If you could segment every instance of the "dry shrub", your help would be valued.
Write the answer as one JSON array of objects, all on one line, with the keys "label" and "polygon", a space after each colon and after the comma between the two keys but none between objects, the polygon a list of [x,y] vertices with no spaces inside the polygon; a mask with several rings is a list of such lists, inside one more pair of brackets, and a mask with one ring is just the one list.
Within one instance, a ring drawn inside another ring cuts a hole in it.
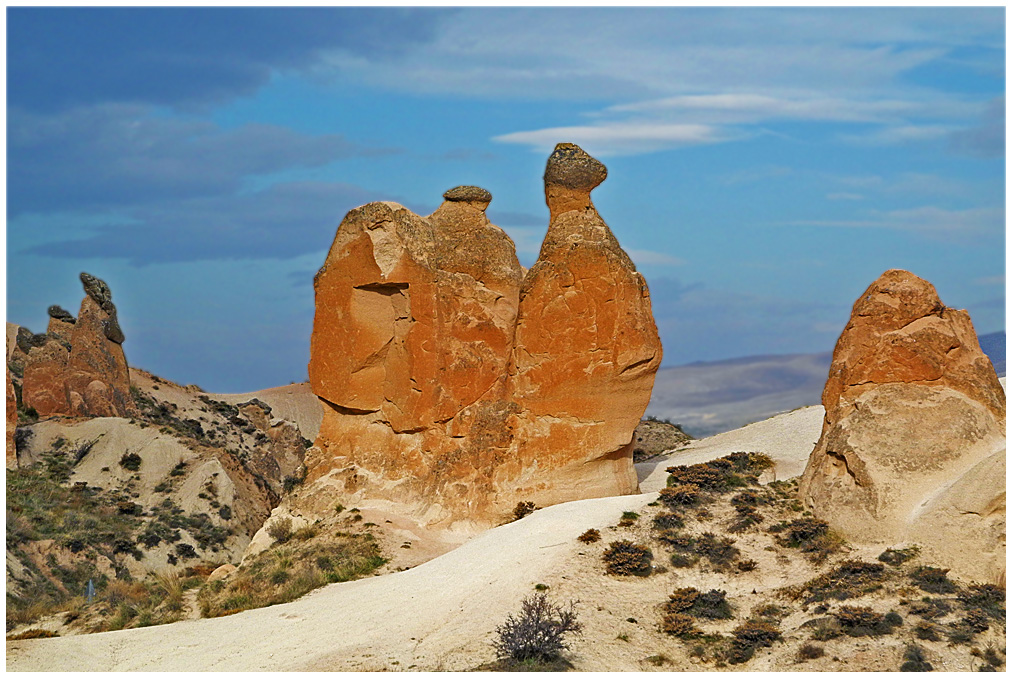
[{"label": "dry shrub", "polygon": [[797,655],[797,661],[801,662],[822,657],[826,653],[822,647],[808,643],[804,643],[799,649]]},{"label": "dry shrub", "polygon": [[7,637],[7,640],[25,640],[45,638],[52,638],[59,637],[59,634],[51,631],[40,629],[32,629],[19,634]]},{"label": "dry shrub", "polygon": [[734,544],[734,540],[726,537],[721,537],[709,532],[696,539],[693,549],[697,555],[707,558],[713,566],[719,570],[727,567],[741,554]]},{"label": "dry shrub", "polygon": [[599,530],[592,528],[586,531],[577,538],[579,542],[586,543],[594,543],[600,540],[601,536]]},{"label": "dry shrub", "polygon": [[663,512],[654,517],[652,524],[653,528],[661,531],[676,530],[680,529],[684,527],[684,519],[682,515],[676,512]]},{"label": "dry shrub", "polygon": [[534,512],[537,508],[533,502],[527,501],[523,501],[517,503],[512,512],[512,520],[515,521],[519,520]]},{"label": "dry shrub", "polygon": [[737,569],[742,572],[750,572],[755,570],[758,565],[757,561],[750,559],[744,559],[736,563]]},{"label": "dry shrub", "polygon": [[960,592],[957,597],[966,610],[976,609],[999,621],[1004,622],[1006,617],[1005,596],[1005,588],[988,584],[972,584],[965,590]]},{"label": "dry shrub", "polygon": [[664,633],[681,637],[689,637],[700,633],[696,627],[693,617],[682,613],[670,613],[663,616],[661,628]]},{"label": "dry shrub", "polygon": [[749,619],[732,631],[733,639],[726,656],[728,662],[734,664],[743,663],[752,658],[756,649],[771,646],[773,642],[781,638],[781,633],[777,625],[765,620]]},{"label": "dry shrub", "polygon": [[659,496],[659,500],[667,507],[671,509],[676,509],[687,506],[697,505],[700,501],[702,497],[698,485],[694,484],[678,484],[661,489]]},{"label": "dry shrub", "polygon": [[850,637],[876,636],[890,634],[896,626],[902,625],[902,619],[894,612],[883,614],[875,612],[870,607],[860,607],[842,606],[834,614],[843,632]]},{"label": "dry shrub", "polygon": [[676,589],[669,597],[668,602],[664,604],[663,608],[666,613],[680,613],[691,609],[699,596],[699,591],[692,587]]},{"label": "dry shrub", "polygon": [[742,532],[755,525],[762,522],[764,518],[753,506],[745,505],[735,506],[736,516],[731,522],[728,528],[730,532],[735,533]]},{"label": "dry shrub", "polygon": [[922,566],[915,569],[910,576],[914,583],[923,590],[930,593],[943,594],[955,593],[956,589],[955,584],[949,580],[947,575],[950,570],[926,566]]},{"label": "dry shrub", "polygon": [[899,566],[913,558],[918,554],[919,548],[915,546],[904,549],[893,549],[889,548],[878,556],[878,560],[884,563],[895,566]]},{"label": "dry shrub", "polygon": [[903,657],[903,663],[899,670],[903,672],[928,672],[933,671],[933,667],[926,659],[923,648],[915,644],[911,644],[906,647]]},{"label": "dry shrub", "polygon": [[650,549],[645,546],[624,540],[611,543],[608,549],[604,552],[603,557],[606,564],[606,570],[609,574],[625,576],[635,575],[644,576],[650,574],[653,555]]},{"label": "dry shrub", "polygon": [[829,572],[819,576],[806,584],[803,590],[809,594],[805,596],[805,602],[819,602],[830,599],[841,600],[866,594],[881,588],[881,583],[884,578],[884,566],[880,563],[870,563],[848,559]]},{"label": "dry shrub", "polygon": [[497,638],[493,644],[500,659],[516,664],[532,661],[551,662],[558,659],[563,651],[567,649],[566,636],[573,633],[579,634],[583,626],[577,621],[576,602],[572,600],[566,608],[551,602],[545,593],[536,593],[522,600],[520,614],[509,615],[504,623],[496,628]]},{"label": "dry shrub", "polygon": [[945,616],[952,611],[952,607],[949,602],[942,598],[936,598],[924,597],[919,601],[913,602],[909,608],[910,613],[921,617],[925,619],[937,619]]},{"label": "dry shrub", "polygon": [[277,543],[282,544],[288,541],[292,535],[292,522],[290,517],[283,517],[274,521],[268,526],[267,531],[268,535],[272,537]]}]

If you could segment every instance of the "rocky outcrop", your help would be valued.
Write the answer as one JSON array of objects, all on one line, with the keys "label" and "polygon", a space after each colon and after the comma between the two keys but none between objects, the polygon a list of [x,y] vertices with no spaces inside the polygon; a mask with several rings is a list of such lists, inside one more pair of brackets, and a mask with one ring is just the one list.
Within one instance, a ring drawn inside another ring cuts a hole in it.
[{"label": "rocky outcrop", "polygon": [[263,443],[262,447],[258,446],[251,452],[250,465],[276,495],[280,496],[289,491],[292,485],[302,481],[305,475],[304,461],[306,448],[309,443],[301,434],[296,424],[285,420],[275,420],[272,416],[272,409],[268,404],[257,398],[236,405],[241,416],[247,420],[252,428],[246,431],[254,434],[259,442]]},{"label": "rocky outcrop", "polygon": [[801,496],[814,513],[850,540],[886,544],[917,543],[929,558],[968,578],[996,581],[1004,578],[1005,504],[1005,394],[991,364],[981,350],[967,312],[945,307],[931,284],[905,271],[889,270],[873,283],[856,302],[849,322],[837,343],[822,401],[826,411],[821,437],[811,455],[801,483]]},{"label": "rocky outcrop", "polygon": [[446,191],[442,206],[423,218],[394,203],[373,203],[351,211],[342,222],[326,260],[315,279],[316,307],[309,369],[311,386],[325,406],[317,444],[307,453],[308,482],[346,496],[396,502],[412,507],[424,522],[497,522],[522,499],[545,505],[571,499],[636,492],[630,440],[647,402],[661,353],[646,285],[590,202],[590,191],[605,178],[605,167],[574,145],[560,145],[548,162],[545,193],[553,219],[538,261],[525,276],[510,238],[484,215],[492,197],[485,189],[466,185]]},{"label": "rocky outcrop", "polygon": [[80,276],[86,293],[77,320],[58,306],[49,307],[50,329],[45,335],[18,335],[18,345],[26,354],[22,398],[26,407],[33,407],[41,415],[63,414],[82,416],[137,416],[138,412],[131,395],[127,362],[121,345],[124,339],[108,286],[102,280],[83,272]]},{"label": "rocky outcrop", "polygon": [[6,370],[6,468],[17,468],[17,458],[15,440],[15,435],[18,419],[16,396],[13,384],[11,371],[8,367]]},{"label": "rocky outcrop", "polygon": [[662,453],[680,448],[692,441],[693,437],[687,434],[677,425],[664,420],[648,418],[641,421],[635,430],[633,439],[634,447],[634,458],[637,462]]}]

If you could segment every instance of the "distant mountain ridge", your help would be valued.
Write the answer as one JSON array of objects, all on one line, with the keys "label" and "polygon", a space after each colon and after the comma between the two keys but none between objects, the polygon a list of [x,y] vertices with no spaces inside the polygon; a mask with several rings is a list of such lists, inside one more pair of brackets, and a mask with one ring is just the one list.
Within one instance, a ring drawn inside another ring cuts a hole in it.
[{"label": "distant mountain ridge", "polygon": [[[805,406],[819,404],[831,361],[831,352],[813,354],[771,355],[750,356],[664,368],[658,371],[651,400],[646,411],[646,415],[670,420],[695,437],[703,437],[730,430],[764,419],[777,413]],[[979,335],[981,348],[991,361],[1000,377],[1005,375],[1005,331]]]}]

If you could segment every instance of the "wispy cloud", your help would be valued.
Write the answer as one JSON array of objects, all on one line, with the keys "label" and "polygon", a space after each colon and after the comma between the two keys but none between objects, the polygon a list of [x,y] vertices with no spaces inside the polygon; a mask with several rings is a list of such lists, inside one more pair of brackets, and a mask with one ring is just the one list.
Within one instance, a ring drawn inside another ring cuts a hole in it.
[{"label": "wispy cloud", "polygon": [[844,192],[828,193],[826,198],[835,201],[859,201],[864,199],[864,196],[860,194]]},{"label": "wispy cloud", "polygon": [[953,133],[954,127],[950,125],[898,125],[885,127],[864,133],[840,135],[840,139],[846,142],[864,145],[878,146],[883,145],[896,145],[938,140],[948,137]]},{"label": "wispy cloud", "polygon": [[511,133],[493,137],[493,141],[527,145],[539,153],[550,151],[557,143],[564,141],[577,143],[593,154],[603,156],[638,154],[694,145],[720,143],[741,137],[742,133],[703,124],[672,124],[629,122],[619,122],[584,126],[558,127]]},{"label": "wispy cloud", "polygon": [[943,237],[947,239],[1001,235],[1004,231],[1004,209],[987,207],[958,210],[951,210],[933,206],[924,206],[915,208],[886,211],[869,211],[866,218],[835,220],[799,220],[784,223],[791,226],[841,228],[877,228],[898,230],[918,233],[934,237]]}]

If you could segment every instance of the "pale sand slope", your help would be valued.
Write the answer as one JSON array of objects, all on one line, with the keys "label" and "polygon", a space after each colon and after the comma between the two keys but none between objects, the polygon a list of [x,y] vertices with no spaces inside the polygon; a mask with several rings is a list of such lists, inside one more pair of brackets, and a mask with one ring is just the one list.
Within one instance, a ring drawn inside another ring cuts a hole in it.
[{"label": "pale sand slope", "polygon": [[613,522],[622,511],[640,509],[656,496],[651,494],[573,502],[537,511],[526,519],[488,531],[448,554],[403,572],[328,586],[294,602],[222,618],[179,622],[172,625],[37,641],[8,641],[7,670],[49,671],[324,670],[382,667],[398,662],[403,669],[412,666],[465,670],[473,667],[476,650],[489,654],[487,641],[494,629],[545,574],[563,567],[578,535],[592,526]]},{"label": "pale sand slope", "polygon": [[[542,509],[522,520],[485,532],[451,552],[406,571],[325,587],[295,602],[221,618],[180,622],[171,625],[88,635],[7,643],[7,670],[178,670],[365,670],[385,668],[468,670],[494,658],[490,642],[496,628],[538,582],[550,583],[553,593],[586,596],[583,584],[594,577],[580,576],[581,570],[598,571],[601,561],[588,562],[575,538],[589,528],[612,526],[623,511],[640,511],[657,496],[667,465],[705,461],[737,450],[762,451],[773,456],[784,469],[802,469],[821,425],[821,408],[806,408],[733,432],[694,442],[686,451],[648,464],[641,470],[646,494],[578,501]],[[576,667],[589,670],[645,670],[620,640],[613,652],[588,628]],[[630,608],[619,620],[638,609],[644,613],[664,598],[648,580],[623,581],[602,577],[594,599],[614,598]],[[610,623],[602,631],[610,643],[616,633]],[[764,583],[750,580],[749,589]]]},{"label": "pale sand slope", "polygon": [[211,398],[235,405],[256,398],[264,402],[272,408],[272,418],[293,421],[304,437],[314,441],[318,433],[323,415],[323,409],[319,400],[312,391],[308,382],[276,387],[248,393],[236,394],[206,394]]},{"label": "pale sand slope", "polygon": [[775,460],[773,480],[783,480],[801,475],[820,435],[825,412],[823,406],[809,406],[778,415],[769,419],[707,438],[692,441],[687,445],[658,460],[652,459],[637,465],[641,492],[656,492],[665,486],[667,478],[666,468],[672,465],[686,465],[704,462],[738,451],[764,453]]}]

